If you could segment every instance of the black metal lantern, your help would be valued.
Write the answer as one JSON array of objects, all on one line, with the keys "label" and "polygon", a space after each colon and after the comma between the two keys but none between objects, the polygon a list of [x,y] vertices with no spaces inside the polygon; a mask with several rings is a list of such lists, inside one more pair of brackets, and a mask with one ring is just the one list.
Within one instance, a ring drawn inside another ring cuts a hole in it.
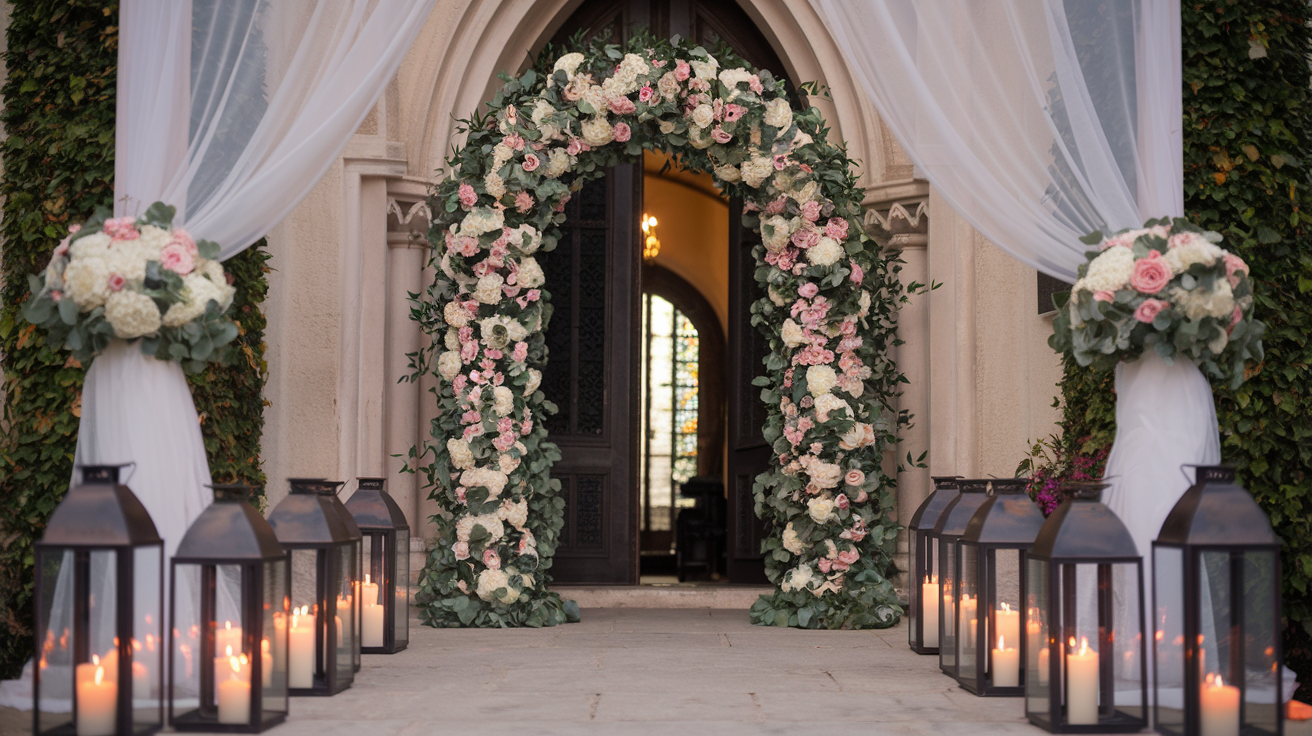
[{"label": "black metal lantern", "polygon": [[960,595],[960,576],[961,566],[960,539],[973,515],[987,498],[986,491],[989,481],[984,479],[957,480],[960,493],[943,511],[936,524],[930,541],[934,546],[940,586],[939,617],[939,663],[941,671],[955,678],[957,674],[959,655],[959,642],[971,635],[970,619],[974,617],[973,601],[962,599]]},{"label": "black metal lantern", "polygon": [[1064,485],[1069,497],[1045,522],[1026,561],[1027,632],[1032,631],[1042,646],[1025,664],[1026,711],[1029,722],[1055,733],[1089,733],[1138,732],[1147,725],[1147,693],[1143,607],[1143,562],[1133,539],[1121,520],[1098,499],[1104,483]]},{"label": "black metal lantern", "polygon": [[409,547],[410,533],[404,514],[393,498],[384,490],[385,478],[358,478],[358,489],[345,504],[364,536],[364,581],[361,586],[362,620],[361,648],[364,653],[391,654],[405,649],[408,643]]},{"label": "black metal lantern", "polygon": [[291,609],[288,626],[289,651],[288,660],[289,691],[291,696],[323,696],[336,694],[352,684],[354,673],[353,654],[357,641],[353,607],[358,570],[357,543],[351,536],[345,519],[335,503],[335,484],[316,479],[290,479],[291,492],[272,512],[269,519],[279,541],[291,556]]},{"label": "black metal lantern", "polygon": [[1024,596],[1023,574],[1025,558],[1045,521],[1043,513],[1029,496],[1027,478],[995,479],[989,483],[988,497],[971,519],[961,539],[961,590],[963,601],[968,595],[975,603],[974,629],[969,638],[963,638],[959,645],[958,681],[966,691],[982,696],[1022,696],[1024,665],[1031,649],[1037,651],[1037,630],[1023,635],[1021,624]]},{"label": "black metal lantern", "polygon": [[215,500],[193,523],[181,541],[170,567],[171,662],[169,685],[169,722],[176,731],[261,732],[284,721],[288,710],[288,629],[291,588],[290,559],[268,522],[248,502],[248,485],[213,485]]},{"label": "black metal lantern", "polygon": [[908,602],[907,614],[910,649],[922,655],[939,654],[939,609],[941,604],[940,583],[934,563],[935,558],[932,537],[933,530],[944,509],[960,494],[957,484],[959,476],[933,477],[934,491],[915,512],[908,526],[910,580],[908,582]]},{"label": "black metal lantern", "polygon": [[70,490],[52,515],[41,540],[36,543],[35,642],[33,730],[34,734],[78,734],[82,736],[101,736],[155,733],[163,726],[163,543],[146,509],[127,486],[119,483],[120,465],[81,466],[82,483]]},{"label": "black metal lantern", "polygon": [[1233,467],[1197,467],[1195,484],[1183,495],[1167,517],[1153,546],[1155,657],[1154,704],[1156,731],[1174,736],[1275,735],[1282,732],[1281,578],[1278,540],[1267,517],[1244,488],[1237,484]]},{"label": "black metal lantern", "polygon": [[316,487],[320,493],[331,498],[334,507],[341,516],[347,527],[348,535],[353,540],[354,578],[355,584],[349,593],[338,602],[339,607],[344,606],[351,608],[351,618],[354,623],[354,644],[351,654],[354,672],[359,672],[361,668],[362,614],[362,600],[360,589],[363,572],[363,537],[362,532],[353,516],[340,499],[336,492],[346,483],[339,481],[330,481],[319,479]]}]

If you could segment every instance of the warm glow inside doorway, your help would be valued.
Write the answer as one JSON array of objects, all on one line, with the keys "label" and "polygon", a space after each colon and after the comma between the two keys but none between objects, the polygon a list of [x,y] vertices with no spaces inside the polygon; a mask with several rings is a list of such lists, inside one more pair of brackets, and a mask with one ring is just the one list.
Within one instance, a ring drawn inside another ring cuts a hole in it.
[{"label": "warm glow inside doorway", "polygon": [[678,508],[692,506],[694,500],[678,498],[678,487],[697,473],[699,336],[691,321],[664,298],[648,293],[643,296],[642,323],[642,364],[644,368],[640,400],[642,408],[640,435],[641,477],[641,531],[646,532],[672,532]]}]

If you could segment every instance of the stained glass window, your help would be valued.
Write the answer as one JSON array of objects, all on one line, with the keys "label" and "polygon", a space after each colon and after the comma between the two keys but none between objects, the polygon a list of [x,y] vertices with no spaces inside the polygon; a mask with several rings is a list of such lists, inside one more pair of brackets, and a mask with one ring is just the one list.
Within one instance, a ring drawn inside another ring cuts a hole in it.
[{"label": "stained glass window", "polygon": [[696,329],[688,318],[676,310],[674,314],[673,387],[673,438],[672,477],[676,483],[684,483],[696,474],[697,462],[698,400],[698,367],[699,337]]},{"label": "stained glass window", "polygon": [[699,386],[698,375],[699,335],[691,321],[668,301],[648,293],[643,300],[643,355],[644,377],[641,394],[642,424],[640,436],[642,471],[641,494],[642,513],[641,527],[644,532],[672,532],[677,509],[694,501],[678,497],[678,486],[697,474]]}]

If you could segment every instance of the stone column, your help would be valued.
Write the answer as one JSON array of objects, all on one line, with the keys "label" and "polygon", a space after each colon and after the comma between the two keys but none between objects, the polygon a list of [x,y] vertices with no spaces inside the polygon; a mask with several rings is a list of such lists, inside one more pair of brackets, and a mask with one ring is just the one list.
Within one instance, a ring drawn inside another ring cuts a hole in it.
[{"label": "stone column", "polygon": [[411,448],[421,446],[426,435],[426,428],[421,425],[421,405],[425,398],[419,383],[399,380],[410,373],[409,355],[418,350],[424,338],[418,324],[410,318],[409,294],[422,292],[425,286],[424,273],[428,255],[427,240],[423,237],[431,218],[425,200],[425,183],[394,179],[389,181],[387,209],[386,348],[384,358],[386,369],[386,414],[383,465],[390,493],[404,512],[411,531],[411,573],[415,574],[422,562],[424,540],[421,483],[418,475],[401,471],[407,465],[413,470],[416,464],[408,458]]}]

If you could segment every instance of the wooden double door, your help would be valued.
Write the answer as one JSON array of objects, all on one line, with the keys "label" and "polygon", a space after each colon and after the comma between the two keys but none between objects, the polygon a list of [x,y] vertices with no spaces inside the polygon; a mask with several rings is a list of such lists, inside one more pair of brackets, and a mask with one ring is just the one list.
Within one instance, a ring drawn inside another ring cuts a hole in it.
[{"label": "wooden double door", "polygon": [[[551,573],[558,583],[636,584],[639,576],[639,407],[642,273],[640,228],[643,171],[640,163],[619,165],[585,186],[570,200],[557,249],[541,257],[554,312],[546,334],[549,355],[542,386],[548,398],[559,406],[559,413],[545,422],[551,439],[563,453],[553,470],[566,503],[564,528]],[[742,203],[730,202],[729,326],[724,365],[700,365],[701,372],[720,371],[727,394],[727,570],[730,583],[765,582],[760,543],[766,531],[754,512],[753,481],[770,463],[771,449],[761,436],[766,411],[751,380],[762,372],[767,345],[750,320],[750,304],[763,295],[754,278],[755,263],[751,251],[760,235],[741,226]],[[746,13],[731,0],[588,0],[578,7],[553,39],[560,48],[578,29],[622,43],[634,27],[648,27],[661,36],[680,35],[712,48],[722,40],[755,65],[783,75],[780,61]]]}]

